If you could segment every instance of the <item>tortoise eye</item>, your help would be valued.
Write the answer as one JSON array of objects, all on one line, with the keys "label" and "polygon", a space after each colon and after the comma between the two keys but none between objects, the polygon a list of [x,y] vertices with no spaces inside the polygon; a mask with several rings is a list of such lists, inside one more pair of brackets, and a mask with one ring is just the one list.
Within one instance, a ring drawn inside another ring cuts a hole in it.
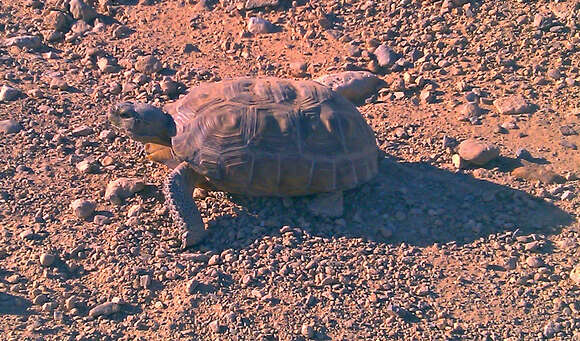
[{"label": "tortoise eye", "polygon": [[132,110],[127,108],[121,108],[119,112],[119,116],[126,119],[131,118],[133,117],[132,112]]}]

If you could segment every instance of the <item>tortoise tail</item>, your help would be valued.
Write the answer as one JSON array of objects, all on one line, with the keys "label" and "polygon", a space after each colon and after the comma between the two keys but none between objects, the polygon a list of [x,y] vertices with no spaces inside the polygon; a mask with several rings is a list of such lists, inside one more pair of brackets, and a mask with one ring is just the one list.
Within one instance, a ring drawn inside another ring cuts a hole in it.
[{"label": "tortoise tail", "polygon": [[175,168],[169,175],[164,185],[163,190],[167,206],[173,221],[174,228],[178,231],[183,249],[199,243],[206,237],[207,233],[199,211],[192,196],[192,194],[195,184],[193,180],[193,171],[185,161]]}]

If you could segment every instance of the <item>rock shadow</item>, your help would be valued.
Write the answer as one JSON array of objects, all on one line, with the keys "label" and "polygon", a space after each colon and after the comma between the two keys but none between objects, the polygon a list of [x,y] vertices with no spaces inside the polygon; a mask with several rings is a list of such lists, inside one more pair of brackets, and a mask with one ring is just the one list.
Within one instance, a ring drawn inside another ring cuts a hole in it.
[{"label": "rock shadow", "polygon": [[279,235],[282,226],[299,227],[307,234],[328,238],[360,238],[370,241],[395,244],[403,243],[416,246],[450,243],[462,245],[495,233],[503,233],[525,235],[534,233],[551,234],[557,233],[561,227],[570,224],[573,220],[570,215],[553,204],[522,191],[488,181],[477,179],[470,175],[443,170],[425,163],[401,163],[391,159],[386,159],[381,162],[379,175],[369,183],[345,193],[344,200],[345,205],[344,215],[337,219],[315,217],[307,209],[308,198],[294,198],[292,204],[285,207],[279,198],[256,198],[226,195],[229,199],[241,207],[233,212],[211,219],[208,223],[211,234],[201,247],[219,251],[230,248],[243,248],[266,235]]}]

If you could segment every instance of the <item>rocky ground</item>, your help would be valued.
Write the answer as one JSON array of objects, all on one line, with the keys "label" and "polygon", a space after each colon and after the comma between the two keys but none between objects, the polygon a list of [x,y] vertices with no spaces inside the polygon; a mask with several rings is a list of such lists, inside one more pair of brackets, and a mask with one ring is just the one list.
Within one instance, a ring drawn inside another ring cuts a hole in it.
[{"label": "rocky ground", "polygon": [[[580,339],[579,183],[580,55],[580,1],[403,0],[399,1],[169,0],[165,1],[81,0],[17,0],[0,2],[0,235],[0,330],[5,340],[153,340],[157,339],[292,340],[479,339],[483,340]],[[376,180],[346,194],[342,218],[322,218],[309,214],[305,198],[286,200],[232,196],[222,192],[196,193],[197,203],[211,232],[205,244],[183,251],[176,242],[160,189],[168,170],[145,159],[144,147],[119,133],[106,120],[107,107],[122,99],[161,104],[171,102],[196,84],[246,75],[309,79],[348,70],[366,70],[378,76],[386,85],[358,103],[386,154]]]}]

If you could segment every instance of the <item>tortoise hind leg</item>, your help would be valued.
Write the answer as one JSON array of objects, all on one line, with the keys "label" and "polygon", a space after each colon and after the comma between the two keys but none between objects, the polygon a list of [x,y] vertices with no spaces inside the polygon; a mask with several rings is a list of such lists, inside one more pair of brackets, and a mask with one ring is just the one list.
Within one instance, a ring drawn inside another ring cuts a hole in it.
[{"label": "tortoise hind leg", "polygon": [[319,216],[334,217],[334,218],[339,217],[343,215],[344,206],[343,201],[343,191],[335,191],[337,192],[320,193],[314,196],[310,201],[308,205],[309,210],[315,215]]},{"label": "tortoise hind leg", "polygon": [[174,228],[179,232],[182,248],[186,248],[199,243],[208,235],[199,211],[192,196],[193,190],[203,178],[193,170],[186,162],[182,162],[172,171],[168,177],[164,187],[164,192],[166,203],[173,221]]}]

